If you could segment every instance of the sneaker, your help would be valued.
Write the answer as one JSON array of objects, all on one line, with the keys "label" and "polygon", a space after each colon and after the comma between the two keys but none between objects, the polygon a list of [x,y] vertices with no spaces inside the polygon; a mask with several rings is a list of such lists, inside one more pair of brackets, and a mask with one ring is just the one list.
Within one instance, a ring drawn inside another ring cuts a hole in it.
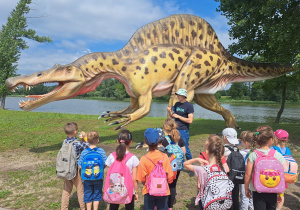
[{"label": "sneaker", "polygon": [[193,177],[195,175],[193,171],[189,171],[188,173],[190,177]]}]

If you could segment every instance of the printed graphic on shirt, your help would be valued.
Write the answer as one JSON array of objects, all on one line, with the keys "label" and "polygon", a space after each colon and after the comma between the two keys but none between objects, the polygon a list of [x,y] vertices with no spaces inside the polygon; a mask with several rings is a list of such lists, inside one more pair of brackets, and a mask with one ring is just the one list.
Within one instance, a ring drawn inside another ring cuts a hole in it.
[{"label": "printed graphic on shirt", "polygon": [[176,112],[184,112],[185,110],[183,108],[177,107],[176,110]]}]

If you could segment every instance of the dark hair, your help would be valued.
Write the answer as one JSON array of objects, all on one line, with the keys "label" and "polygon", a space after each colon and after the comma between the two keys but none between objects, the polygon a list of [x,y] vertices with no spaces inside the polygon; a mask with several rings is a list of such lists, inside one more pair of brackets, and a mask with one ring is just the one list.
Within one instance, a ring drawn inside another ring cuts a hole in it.
[{"label": "dark hair", "polygon": [[118,161],[122,161],[124,159],[126,152],[126,146],[128,146],[132,140],[132,135],[130,131],[124,129],[119,132],[118,139],[119,144],[116,149],[116,153],[117,159]]},{"label": "dark hair", "polygon": [[270,139],[274,139],[274,132],[270,126],[261,126],[256,129],[256,132],[253,133],[253,140],[257,145],[261,147],[266,145]]},{"label": "dark hair", "polygon": [[225,171],[221,160],[223,155],[224,155],[224,148],[222,144],[221,138],[219,136],[212,134],[210,136],[209,134],[207,141],[208,139],[209,144],[207,149],[210,156],[211,155],[212,155],[216,157],[217,161],[218,164],[223,171]]},{"label": "dark hair", "polygon": [[70,122],[66,124],[64,128],[64,130],[67,135],[71,135],[75,133],[74,132],[78,130],[78,128],[77,123],[73,122]]},{"label": "dark hair", "polygon": [[149,149],[149,151],[153,151],[157,149],[158,145],[159,144],[151,144],[153,145],[148,145]]},{"label": "dark hair", "polygon": [[170,134],[171,138],[173,142],[178,143],[180,139],[180,134],[178,130],[177,129],[177,124],[173,118],[168,118],[164,120],[163,125],[163,129],[165,133]]},{"label": "dark hair", "polygon": [[91,131],[87,133],[87,139],[88,143],[92,145],[96,145],[98,143],[99,139],[99,133],[96,131]]}]

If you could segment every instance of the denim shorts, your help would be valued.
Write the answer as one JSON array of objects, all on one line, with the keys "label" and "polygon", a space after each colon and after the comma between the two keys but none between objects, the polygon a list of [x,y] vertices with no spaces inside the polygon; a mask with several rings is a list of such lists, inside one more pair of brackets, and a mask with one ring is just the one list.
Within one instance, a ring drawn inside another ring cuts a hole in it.
[{"label": "denim shorts", "polygon": [[103,181],[102,179],[100,180],[86,180],[83,182],[84,190],[84,202],[87,203],[94,201],[98,201],[102,200],[102,193]]}]

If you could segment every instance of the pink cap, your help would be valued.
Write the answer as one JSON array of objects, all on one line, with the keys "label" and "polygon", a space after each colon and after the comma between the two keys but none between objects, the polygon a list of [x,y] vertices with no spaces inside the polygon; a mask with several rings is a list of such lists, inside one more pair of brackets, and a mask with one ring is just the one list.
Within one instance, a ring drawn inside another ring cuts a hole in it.
[{"label": "pink cap", "polygon": [[286,141],[288,140],[289,135],[287,131],[280,129],[276,130],[274,133],[275,135],[279,140]]}]

